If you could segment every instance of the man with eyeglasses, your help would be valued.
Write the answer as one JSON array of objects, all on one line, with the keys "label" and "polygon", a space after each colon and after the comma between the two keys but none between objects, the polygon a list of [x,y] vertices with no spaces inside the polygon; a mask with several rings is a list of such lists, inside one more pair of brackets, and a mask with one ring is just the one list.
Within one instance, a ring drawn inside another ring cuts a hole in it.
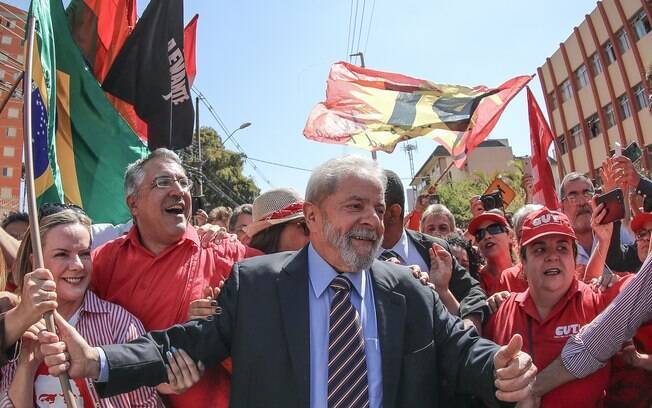
[{"label": "man with eyeglasses", "polygon": [[[132,215],[134,225],[127,234],[101,246],[93,252],[93,286],[100,297],[120,305],[139,318],[147,330],[159,330],[188,320],[190,302],[206,297],[206,287],[217,287],[221,279],[226,279],[234,262],[241,260],[245,254],[246,248],[236,241],[228,240],[202,245],[195,229],[188,221],[192,213],[190,191],[192,184],[175,153],[166,149],[157,149],[148,156],[129,165],[125,174],[125,191],[127,205]],[[169,406],[176,407],[196,406],[219,407],[227,406],[229,399],[230,373],[222,366],[218,365],[207,370],[199,382],[182,395],[169,396]],[[217,304],[214,300],[212,307],[217,313]]]},{"label": "man with eyeglasses", "polygon": [[[578,245],[576,262],[578,266],[584,266],[588,264],[595,242],[591,225],[592,215],[591,200],[595,194],[595,190],[592,181],[585,175],[575,172],[571,172],[566,175],[562,181],[560,187],[559,196],[561,199],[561,210],[569,219],[576,235]],[[634,241],[623,229],[620,229],[621,242],[625,244],[630,244]],[[605,264],[604,273],[610,273],[609,269]],[[579,268],[581,273],[582,268]]]}]

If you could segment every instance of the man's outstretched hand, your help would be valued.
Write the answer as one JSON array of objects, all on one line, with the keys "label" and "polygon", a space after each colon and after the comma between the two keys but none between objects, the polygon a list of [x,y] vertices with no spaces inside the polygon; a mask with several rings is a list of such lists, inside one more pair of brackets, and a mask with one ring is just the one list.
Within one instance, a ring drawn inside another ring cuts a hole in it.
[{"label": "man's outstretched hand", "polygon": [[532,385],[536,378],[537,369],[529,355],[522,351],[523,339],[519,334],[515,334],[507,345],[501,347],[494,357],[494,363],[496,371],[496,375],[495,385],[497,389],[496,396],[499,400],[510,402],[524,401],[531,398],[532,389]]},{"label": "man's outstretched hand", "polygon": [[41,352],[50,375],[57,376],[67,371],[71,378],[90,378],[97,379],[100,373],[99,352],[93,347],[89,346],[83,337],[66,321],[59,314],[54,312],[55,323],[59,332],[58,335],[47,331],[40,332],[38,337],[41,344]]}]

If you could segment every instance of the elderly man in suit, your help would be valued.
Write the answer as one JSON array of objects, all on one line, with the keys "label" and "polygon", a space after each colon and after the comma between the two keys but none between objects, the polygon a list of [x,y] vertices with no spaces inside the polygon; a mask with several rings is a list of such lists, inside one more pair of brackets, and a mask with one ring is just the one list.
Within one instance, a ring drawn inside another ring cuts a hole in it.
[{"label": "elderly man in suit", "polygon": [[156,385],[166,380],[165,362],[171,350],[183,349],[195,360],[210,366],[231,355],[233,370],[230,406],[238,407],[437,407],[438,379],[445,376],[459,391],[476,394],[489,404],[496,405],[498,400],[515,401],[528,397],[536,371],[528,355],[520,351],[522,340],[519,335],[502,348],[489,341],[479,338],[474,330],[464,328],[462,321],[446,312],[435,292],[414,279],[408,268],[375,260],[383,234],[385,176],[370,159],[347,157],[327,161],[314,171],[308,183],[304,208],[305,219],[310,231],[310,244],[298,252],[285,252],[250,259],[236,265],[219,298],[221,313],[212,320],[196,320],[158,332],[152,332],[128,344],[94,348],[89,346],[62,319],[57,319],[61,339],[53,333],[43,332],[40,336],[45,361],[54,376],[66,370],[73,377],[95,378],[97,391],[104,396],[125,392],[142,385]]}]

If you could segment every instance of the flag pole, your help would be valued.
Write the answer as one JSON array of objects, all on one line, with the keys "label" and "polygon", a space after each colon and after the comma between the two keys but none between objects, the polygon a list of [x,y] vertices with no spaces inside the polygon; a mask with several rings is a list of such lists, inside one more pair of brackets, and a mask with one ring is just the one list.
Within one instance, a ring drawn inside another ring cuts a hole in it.
[{"label": "flag pole", "polygon": [[[25,70],[23,74],[23,110],[24,132],[23,138],[24,144],[25,168],[25,187],[27,194],[27,204],[31,234],[31,240],[33,251],[33,263],[35,268],[44,268],[44,263],[39,228],[38,215],[35,196],[35,187],[33,169],[32,134],[32,97],[31,89],[33,56],[35,29],[35,16],[30,13],[27,23],[27,50]],[[67,373],[61,373],[59,379],[67,408],[77,408],[70,386],[69,378]],[[53,312],[49,311],[43,315],[48,331],[56,334],[56,329]],[[53,112],[50,112],[52,118],[54,118]]]}]

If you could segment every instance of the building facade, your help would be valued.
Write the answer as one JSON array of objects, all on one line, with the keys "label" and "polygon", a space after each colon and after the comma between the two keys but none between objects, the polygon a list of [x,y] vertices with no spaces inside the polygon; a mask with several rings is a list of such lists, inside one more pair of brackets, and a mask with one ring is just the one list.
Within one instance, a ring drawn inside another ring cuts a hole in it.
[{"label": "building facade", "polygon": [[508,139],[489,139],[480,143],[468,156],[463,168],[459,169],[454,166],[448,168],[453,160],[449,152],[442,146],[437,146],[431,155],[417,172],[410,184],[420,193],[437,180],[446,171],[441,178],[440,183],[459,181],[471,177],[479,172],[490,176],[496,173],[512,172],[516,170],[513,164],[515,159]]},{"label": "building facade", "polygon": [[620,143],[623,148],[635,140],[643,150],[641,164],[646,171],[652,164],[652,116],[647,111],[649,91],[646,85],[646,71],[652,63],[652,0],[605,0],[597,2],[597,6],[558,48],[537,71],[545,98],[551,130],[556,136],[556,154],[559,172],[578,171],[596,179],[599,174],[598,169],[605,158],[612,153],[616,142]]},{"label": "building facade", "polygon": [[23,122],[22,109],[22,83],[12,95],[8,93],[23,71],[24,51],[24,37],[27,12],[0,1],[0,101],[10,98],[0,115],[0,219],[7,211],[18,210],[20,191],[20,182],[22,170]]}]

